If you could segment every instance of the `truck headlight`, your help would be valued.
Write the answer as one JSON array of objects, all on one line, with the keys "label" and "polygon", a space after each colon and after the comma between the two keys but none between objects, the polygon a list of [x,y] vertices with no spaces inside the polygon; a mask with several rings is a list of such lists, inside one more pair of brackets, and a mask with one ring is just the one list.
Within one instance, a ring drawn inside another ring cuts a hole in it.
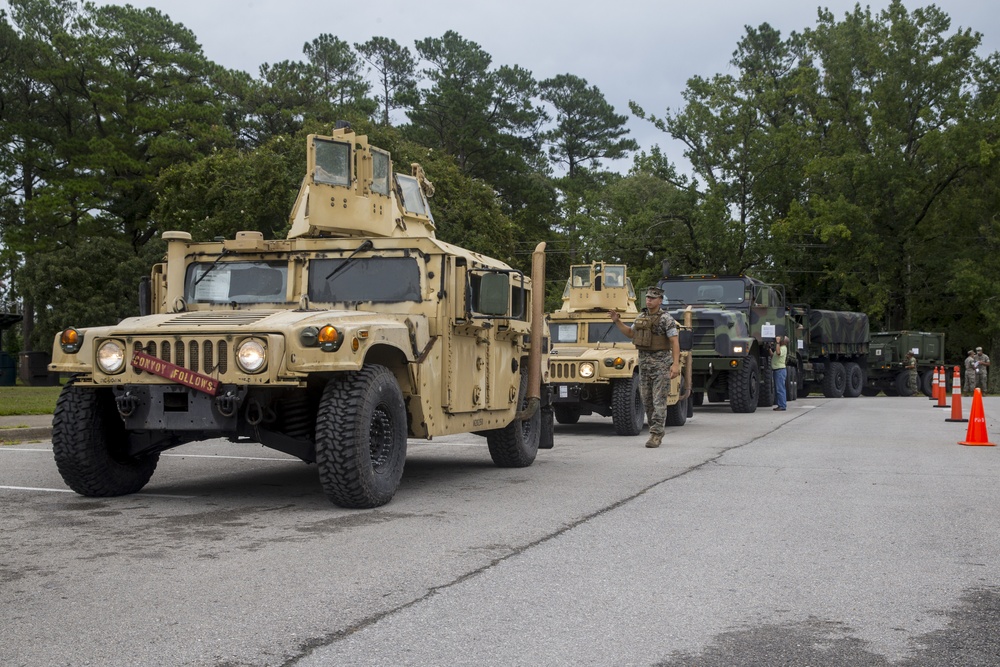
[{"label": "truck headlight", "polygon": [[736,354],[742,354],[744,350],[743,346],[741,345],[734,345],[733,348],[733,353]]},{"label": "truck headlight", "polygon": [[108,340],[100,345],[97,351],[97,362],[102,371],[106,374],[116,374],[122,371],[124,367],[125,350],[123,344],[116,340]]},{"label": "truck headlight", "polygon": [[588,378],[593,377],[595,373],[595,369],[594,364],[588,362],[581,364],[579,370],[580,376],[584,378]]},{"label": "truck headlight", "polygon": [[238,345],[236,353],[236,360],[239,367],[246,373],[255,373],[259,372],[264,368],[266,361],[266,350],[263,344],[259,341],[255,339],[247,339]]}]

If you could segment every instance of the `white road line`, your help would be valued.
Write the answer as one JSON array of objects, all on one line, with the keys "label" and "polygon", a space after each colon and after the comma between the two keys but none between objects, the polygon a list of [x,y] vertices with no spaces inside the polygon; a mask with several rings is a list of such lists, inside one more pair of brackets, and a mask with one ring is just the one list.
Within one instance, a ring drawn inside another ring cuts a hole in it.
[{"label": "white road line", "polygon": [[[191,458],[228,459],[244,460],[297,462],[301,459],[293,458],[263,457],[247,457],[224,455],[175,454],[161,454],[161,456],[168,457]],[[43,453],[52,453],[51,449],[20,448],[16,449],[0,448],[0,451],[13,451]]]},{"label": "white road line", "polygon": [[[69,489],[62,489],[31,487],[6,486],[0,486],[0,490],[32,491],[43,492],[70,493],[76,493]],[[195,498],[195,496],[168,494],[138,493],[132,497],[154,497],[167,498],[186,499]]]}]

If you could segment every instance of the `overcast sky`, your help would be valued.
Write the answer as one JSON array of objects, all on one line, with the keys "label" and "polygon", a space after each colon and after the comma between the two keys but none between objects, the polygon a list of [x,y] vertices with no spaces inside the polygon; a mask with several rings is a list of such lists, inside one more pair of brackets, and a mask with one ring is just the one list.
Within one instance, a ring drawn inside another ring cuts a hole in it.
[{"label": "overcast sky", "polygon": [[[672,0],[506,0],[502,1],[450,0],[331,2],[317,0],[141,0],[129,4],[155,7],[194,33],[208,58],[224,66],[257,75],[260,64],[288,60],[303,60],[302,45],[327,32],[355,45],[377,35],[389,37],[412,50],[415,40],[441,36],[450,29],[481,46],[493,59],[493,65],[520,65],[538,80],[569,72],[597,86],[619,113],[628,113],[628,102],[632,99],[648,112],[661,117],[668,107],[677,111],[683,104],[681,94],[689,77],[733,72],[728,62],[747,25],[756,27],[767,21],[784,35],[815,26],[818,6],[830,9],[838,20],[856,6],[852,0],[707,0],[679,2]],[[952,18],[952,31],[968,27],[983,34],[983,55],[1000,49],[1000,4],[992,0],[941,0],[935,4]],[[632,135],[645,150],[658,143],[674,163],[686,171],[681,148],[647,122],[630,117]],[[886,0],[859,3],[877,13],[890,3]],[[908,11],[931,3],[920,0],[906,0]]]}]

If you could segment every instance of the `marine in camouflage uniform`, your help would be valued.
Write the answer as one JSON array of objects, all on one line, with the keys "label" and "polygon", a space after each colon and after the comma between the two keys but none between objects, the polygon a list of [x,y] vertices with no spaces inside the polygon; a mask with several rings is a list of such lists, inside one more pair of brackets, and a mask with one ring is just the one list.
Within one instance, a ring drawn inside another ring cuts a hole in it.
[{"label": "marine in camouflage uniform", "polygon": [[638,365],[639,369],[640,395],[644,404],[650,433],[646,447],[657,448],[662,442],[671,379],[680,375],[679,365],[675,367],[672,361],[680,355],[678,322],[662,307],[663,290],[651,286],[646,292],[646,305],[630,328],[622,322],[616,310],[609,313],[612,320],[625,335],[632,339],[639,353]]},{"label": "marine in camouflage uniform", "polygon": [[906,385],[910,396],[918,394],[918,379],[916,367],[917,367],[916,358],[911,350],[909,351],[904,358],[904,368],[907,372],[906,381]]},{"label": "marine in camouflage uniform", "polygon": [[990,357],[984,353],[982,347],[977,347],[976,352],[975,359],[977,363],[977,369],[976,387],[981,388],[981,393],[985,395],[988,390],[988,369],[990,365]]},{"label": "marine in camouflage uniform", "polygon": [[972,395],[976,386],[976,380],[975,351],[970,349],[964,362],[964,383],[965,387],[964,391],[970,395]]}]

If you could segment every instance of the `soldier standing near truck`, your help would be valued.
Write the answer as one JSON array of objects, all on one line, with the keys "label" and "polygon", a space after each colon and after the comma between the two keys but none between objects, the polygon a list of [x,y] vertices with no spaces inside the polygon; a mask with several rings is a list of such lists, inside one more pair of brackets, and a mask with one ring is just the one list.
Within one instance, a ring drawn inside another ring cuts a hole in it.
[{"label": "soldier standing near truck", "polygon": [[661,444],[665,426],[667,396],[671,380],[680,374],[679,364],[673,364],[673,360],[680,359],[679,329],[676,320],[662,308],[663,290],[657,287],[648,287],[646,293],[646,305],[631,327],[623,323],[618,311],[609,311],[609,316],[621,332],[632,340],[639,353],[639,369],[640,391],[651,433],[645,447],[656,448]]},{"label": "soldier standing near truck", "polygon": [[975,354],[974,350],[970,349],[964,362],[964,368],[965,390],[968,395],[973,395],[976,385],[976,375]]},{"label": "soldier standing near truck", "polygon": [[982,395],[988,393],[988,369],[990,365],[990,357],[984,353],[982,347],[977,347],[975,356],[977,376],[976,381],[976,387],[981,389]]}]

